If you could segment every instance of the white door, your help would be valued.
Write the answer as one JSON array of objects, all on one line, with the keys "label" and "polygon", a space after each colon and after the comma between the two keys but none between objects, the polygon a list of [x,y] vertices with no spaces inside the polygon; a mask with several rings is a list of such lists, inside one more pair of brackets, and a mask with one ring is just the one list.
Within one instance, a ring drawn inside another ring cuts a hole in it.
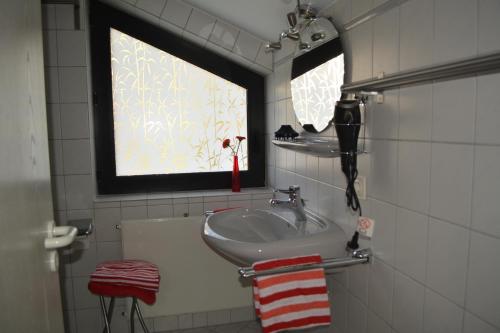
[{"label": "white door", "polygon": [[58,273],[50,271],[47,264],[48,254],[44,247],[44,240],[47,234],[47,222],[53,219],[49,166],[45,100],[40,0],[0,0],[0,192],[0,332],[24,333],[60,333],[64,332]]}]

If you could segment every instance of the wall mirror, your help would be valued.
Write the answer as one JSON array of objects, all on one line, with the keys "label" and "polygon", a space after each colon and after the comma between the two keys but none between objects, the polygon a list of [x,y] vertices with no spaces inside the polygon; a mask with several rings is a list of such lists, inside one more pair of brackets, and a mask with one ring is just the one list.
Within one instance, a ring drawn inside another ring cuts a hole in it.
[{"label": "wall mirror", "polygon": [[345,73],[344,54],[339,34],[332,21],[326,18],[317,18],[312,32],[306,36],[299,45],[293,59],[291,75],[291,92],[294,111],[299,122],[306,132],[320,133],[329,127],[332,121],[336,102],[341,98],[341,87],[344,82]]}]

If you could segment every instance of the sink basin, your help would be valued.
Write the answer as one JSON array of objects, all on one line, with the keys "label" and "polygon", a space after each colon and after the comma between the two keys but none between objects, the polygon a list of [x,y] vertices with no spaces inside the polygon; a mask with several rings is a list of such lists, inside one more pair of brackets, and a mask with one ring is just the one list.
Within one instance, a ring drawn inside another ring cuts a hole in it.
[{"label": "sink basin", "polygon": [[207,216],[202,229],[202,236],[206,243],[215,251],[230,261],[238,265],[248,266],[257,261],[268,259],[289,257],[319,253],[324,259],[344,256],[347,237],[341,228],[332,222],[324,221],[311,214],[307,214],[307,222],[298,222],[290,209],[252,209],[238,208],[215,213]]}]

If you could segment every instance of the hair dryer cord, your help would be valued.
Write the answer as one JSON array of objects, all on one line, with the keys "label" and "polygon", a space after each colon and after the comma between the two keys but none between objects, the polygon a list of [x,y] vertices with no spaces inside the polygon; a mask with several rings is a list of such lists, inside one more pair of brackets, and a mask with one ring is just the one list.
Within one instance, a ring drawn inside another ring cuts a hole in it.
[{"label": "hair dryer cord", "polygon": [[355,155],[348,154],[345,158],[346,158],[344,173],[345,173],[347,182],[346,191],[347,206],[353,210],[359,212],[359,216],[362,216],[362,209],[355,188],[355,181],[358,175],[358,171],[356,167],[356,162]]}]

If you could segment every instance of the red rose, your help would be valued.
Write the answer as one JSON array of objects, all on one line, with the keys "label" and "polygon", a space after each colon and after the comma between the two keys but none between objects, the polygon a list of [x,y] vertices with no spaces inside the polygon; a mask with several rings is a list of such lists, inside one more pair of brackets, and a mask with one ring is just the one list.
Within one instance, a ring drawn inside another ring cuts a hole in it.
[{"label": "red rose", "polygon": [[230,139],[229,138],[224,140],[223,139],[222,147],[225,148],[229,147],[230,143]]},{"label": "red rose", "polygon": [[236,140],[237,138],[240,142],[246,139],[245,137],[241,136],[236,136]]}]

